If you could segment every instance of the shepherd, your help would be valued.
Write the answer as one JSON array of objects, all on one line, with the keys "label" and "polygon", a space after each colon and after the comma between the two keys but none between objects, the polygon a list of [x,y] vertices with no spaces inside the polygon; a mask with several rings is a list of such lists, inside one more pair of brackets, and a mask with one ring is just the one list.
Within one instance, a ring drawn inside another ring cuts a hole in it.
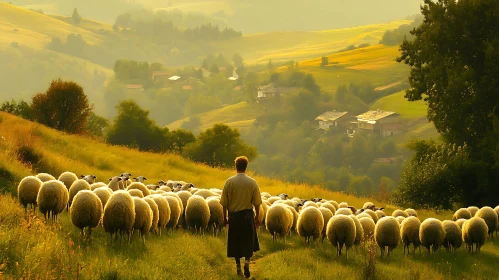
[{"label": "shepherd", "polygon": [[[260,191],[256,180],[245,174],[249,163],[247,157],[242,156],[235,159],[235,166],[238,173],[226,180],[223,190],[220,202],[223,206],[224,224],[229,226],[228,227],[227,257],[231,258],[235,258],[237,275],[242,276],[240,258],[245,257],[244,273],[244,277],[249,278],[250,274],[249,266],[250,260],[254,253],[260,250],[256,228],[260,225],[258,219],[260,206],[262,203]],[[254,207],[256,214],[253,210]]]}]

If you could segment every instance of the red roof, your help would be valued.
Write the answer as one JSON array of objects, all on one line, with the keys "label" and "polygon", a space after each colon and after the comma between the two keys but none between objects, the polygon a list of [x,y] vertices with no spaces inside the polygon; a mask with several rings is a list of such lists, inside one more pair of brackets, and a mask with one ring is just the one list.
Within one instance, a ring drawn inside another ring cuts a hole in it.
[{"label": "red roof", "polygon": [[185,85],[181,87],[183,88],[181,89],[186,90],[191,90],[194,88],[190,85]]}]

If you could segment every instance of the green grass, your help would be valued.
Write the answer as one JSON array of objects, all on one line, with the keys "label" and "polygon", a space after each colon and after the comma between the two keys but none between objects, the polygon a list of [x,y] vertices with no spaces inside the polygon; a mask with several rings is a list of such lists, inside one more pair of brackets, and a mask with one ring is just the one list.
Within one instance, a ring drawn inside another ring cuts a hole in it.
[{"label": "green grass", "polygon": [[[94,229],[91,241],[84,240],[80,237],[79,230],[72,225],[67,212],[63,212],[57,224],[47,225],[39,214],[27,217],[18,202],[11,196],[21,177],[38,172],[48,172],[56,175],[67,170],[75,172],[96,174],[99,180],[104,180],[113,175],[128,171],[138,175],[147,175],[151,181],[168,178],[189,181],[200,187],[221,187],[224,181],[234,171],[216,169],[193,163],[178,156],[144,153],[129,149],[107,145],[88,138],[64,134],[4,113],[0,113],[0,179],[11,178],[0,183],[0,277],[10,278],[136,279],[235,279],[233,262],[225,257],[226,235],[222,234],[218,237],[194,235],[181,230],[159,236],[150,234],[144,246],[136,236],[131,244],[112,242],[101,228]],[[283,239],[273,243],[268,233],[261,231],[259,235],[262,250],[256,254],[252,269],[254,279],[290,279],[296,277],[307,279],[365,279],[366,255],[362,248],[351,249],[349,261],[337,256],[330,243],[307,245],[294,233],[284,244]],[[455,253],[448,253],[441,249],[435,256],[428,256],[425,251],[420,255],[404,257],[401,245],[396,249],[390,260],[375,259],[376,279],[497,279],[499,273],[495,267],[499,259],[499,238],[486,243],[481,254],[472,255],[462,248]],[[390,214],[397,207],[371,199],[355,197],[328,191],[316,186],[292,184],[257,176],[262,191],[267,191],[273,194],[285,192],[291,195],[305,198],[316,197],[345,201],[359,208],[367,199],[386,207],[386,213]],[[15,156],[20,147],[28,147],[42,159],[36,170],[18,161]],[[421,220],[430,217],[449,220],[453,214],[448,211],[417,210]]]},{"label": "green grass", "polygon": [[427,106],[425,102],[421,100],[422,101],[411,102],[407,101],[404,97],[406,91],[402,91],[397,93],[384,97],[378,100],[372,105],[371,104],[371,109],[379,109],[387,111],[392,111],[396,112],[400,114],[402,118],[410,119],[426,117],[427,113]]}]

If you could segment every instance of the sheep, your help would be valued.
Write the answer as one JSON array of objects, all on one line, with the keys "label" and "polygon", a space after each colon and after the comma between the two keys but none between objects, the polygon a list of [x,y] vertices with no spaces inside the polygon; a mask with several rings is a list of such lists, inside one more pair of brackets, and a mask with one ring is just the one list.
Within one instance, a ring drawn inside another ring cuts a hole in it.
[{"label": "sheep", "polygon": [[138,182],[132,182],[127,188],[127,190],[135,189],[139,190],[143,193],[144,197],[149,195],[151,194],[149,189],[142,183]]},{"label": "sheep", "polygon": [[183,214],[185,210],[185,208],[182,202],[182,200],[178,194],[176,193],[167,193],[164,195],[174,197],[178,201],[180,208],[180,213]]},{"label": "sheep", "polygon": [[475,206],[471,206],[467,208],[470,212],[472,218],[473,217],[474,217],[476,213],[479,209],[479,208]]},{"label": "sheep", "polygon": [[95,180],[98,178],[94,175],[81,175],[80,178],[88,182],[89,184],[90,185],[95,183]]},{"label": "sheep", "polygon": [[433,253],[436,253],[441,245],[443,245],[444,240],[446,234],[441,221],[433,218],[428,218],[421,223],[420,230],[420,238],[422,246],[426,248],[430,254],[431,252],[430,250],[431,248]]},{"label": "sheep", "polygon": [[376,222],[380,219],[379,218],[376,213],[373,210],[367,209],[362,213],[368,214],[373,219],[374,223],[378,223]]},{"label": "sheep", "polygon": [[323,207],[322,206],[318,209],[321,211],[324,221],[324,225],[323,225],[321,242],[322,244],[326,237],[327,227],[327,225],[329,221],[334,215],[334,214],[329,208]]},{"label": "sheep", "polygon": [[49,180],[51,181],[44,182],[40,188],[38,193],[36,202],[39,208],[40,212],[44,215],[45,221],[47,221],[47,213],[49,220],[52,214],[52,222],[57,221],[57,217],[66,207],[69,199],[69,195],[68,191],[66,187],[61,181],[57,180]]},{"label": "sheep", "polygon": [[[220,200],[217,198],[208,198],[207,201],[210,213],[210,218],[208,224],[208,228],[213,229],[213,235],[215,236],[222,230],[224,226],[223,211],[223,207],[220,203]],[[260,207],[260,214],[262,215],[264,214],[262,209]]]},{"label": "sheep", "polygon": [[265,227],[265,220],[266,214],[268,210],[269,206],[265,203],[263,203],[261,204],[262,208],[261,210],[263,213],[263,218],[261,222],[261,226],[264,227]]},{"label": "sheep", "polygon": [[101,201],[102,206],[105,207],[113,192],[108,188],[106,187],[103,187],[95,189],[92,191],[98,196]]},{"label": "sheep", "polygon": [[135,197],[144,198],[144,195],[140,190],[136,189],[130,189],[132,190],[128,190],[128,191],[132,197]]},{"label": "sheep", "polygon": [[338,203],[337,202],[333,200],[328,200],[330,201],[326,201],[331,204],[335,207],[336,210],[340,208]]},{"label": "sheep", "polygon": [[340,208],[336,211],[335,215],[350,215],[354,213],[348,208]]},{"label": "sheep", "polygon": [[482,218],[478,217],[473,217],[466,221],[463,225],[462,234],[462,238],[464,242],[468,245],[468,250],[473,253],[473,248],[475,245],[476,252],[480,252],[480,249],[486,241],[488,232],[489,232],[488,227],[486,223]]},{"label": "sheep", "polygon": [[397,209],[393,211],[392,216],[393,217],[395,218],[400,216],[406,218],[410,216],[404,211],[399,209]]},{"label": "sheep", "polygon": [[365,210],[363,209],[357,209],[353,206],[348,206],[348,207],[352,212],[355,216],[356,215],[361,213]]},{"label": "sheep", "polygon": [[160,186],[159,190],[167,192],[172,192],[172,189],[170,187],[166,186]]},{"label": "sheep", "polygon": [[193,188],[195,187],[191,188],[191,189],[187,191],[191,192],[191,194],[195,194],[199,189],[197,188]]},{"label": "sheep", "polygon": [[158,222],[158,232],[161,237],[161,235],[162,229],[165,228],[168,223],[170,219],[171,211],[168,202],[165,197],[161,196],[157,195],[159,196],[152,196],[152,198],[156,204],[158,208],[159,217]]},{"label": "sheep", "polygon": [[267,199],[267,200],[270,204],[274,204],[276,202],[281,200],[281,198],[277,196],[273,196]]},{"label": "sheep", "polygon": [[187,203],[188,199],[193,195],[190,192],[186,191],[180,191],[176,193],[177,195],[181,200],[182,204],[182,207],[184,210],[187,205]]},{"label": "sheep", "polygon": [[399,224],[403,224],[401,223],[407,218],[400,216],[399,216],[395,218]]},{"label": "sheep", "polygon": [[[298,220],[299,216],[298,212],[291,206],[285,204],[285,205],[291,212],[293,216],[293,223],[291,229],[292,230],[296,230]],[[291,232],[290,230],[290,234],[291,236]]]},{"label": "sheep", "polygon": [[309,207],[319,208],[319,207],[315,202],[311,201],[308,201],[304,203],[303,208],[304,209],[308,208]]},{"label": "sheep", "polygon": [[445,237],[443,243],[444,249],[445,247],[447,251],[454,251],[460,247],[462,247],[461,246],[463,242],[462,235],[462,231],[460,227],[457,223],[453,221],[446,220],[442,222],[442,223],[445,233]]},{"label": "sheep", "polygon": [[287,200],[289,196],[288,194],[282,193],[278,196],[282,199],[280,200]]},{"label": "sheep", "polygon": [[79,180],[74,181],[72,185],[70,186],[69,193],[68,210],[71,205],[73,200],[73,199],[78,192],[82,190],[91,190],[90,185],[87,181],[82,179],[77,179]]},{"label": "sheep", "polygon": [[78,178],[75,173],[69,172],[64,172],[59,176],[58,180],[62,182],[66,187],[69,192],[69,189],[73,183],[74,181],[78,180]]},{"label": "sheep", "polygon": [[163,180],[159,180],[157,184],[161,187],[162,186],[166,186],[166,182]]},{"label": "sheep", "polygon": [[408,216],[418,217],[417,212],[413,209],[409,208],[404,211],[408,214]]},{"label": "sheep", "polygon": [[122,190],[118,190],[112,194],[104,208],[103,223],[104,228],[106,232],[110,234],[111,238],[115,235],[117,240],[118,232],[121,236],[121,239],[123,239],[124,234],[127,234],[129,243],[134,226],[134,222],[136,217],[135,210],[135,204],[133,199],[131,195],[126,191]]},{"label": "sheep", "polygon": [[145,244],[145,236],[148,234],[153,223],[153,212],[148,203],[142,198],[137,197],[133,197],[133,200],[135,208],[135,218],[133,226],[134,231],[138,230],[142,238],[143,243]]},{"label": "sheep", "polygon": [[133,176],[132,174],[128,172],[125,172],[123,173],[119,176],[123,178],[122,182],[123,186],[122,190],[123,189],[126,189],[132,182],[130,181],[130,177]]},{"label": "sheep", "polygon": [[144,184],[146,180],[149,180],[144,176],[136,176],[138,177],[134,177],[133,179],[135,182],[139,182]]},{"label": "sheep", "polygon": [[203,197],[205,199],[212,196],[216,196],[216,194],[208,190],[205,189],[201,189],[199,190],[195,193],[193,194],[196,195]]},{"label": "sheep", "polygon": [[267,199],[271,197],[271,195],[269,193],[265,192],[261,192],[261,196],[267,198]]},{"label": "sheep", "polygon": [[151,191],[151,195],[153,192],[154,191],[158,190],[160,186],[151,184],[149,184],[145,186]]},{"label": "sheep", "polygon": [[[499,217],[499,206],[496,206],[494,209],[494,210]],[[499,232],[499,224],[498,227],[496,229],[496,237]]]},{"label": "sheep", "polygon": [[163,196],[167,201],[169,205],[171,211],[170,212],[170,219],[166,226],[168,228],[173,230],[177,225],[180,217],[181,217],[182,213],[182,211],[179,200],[172,196],[171,196],[165,195],[167,196]]},{"label": "sheep", "polygon": [[344,202],[341,202],[338,206],[337,210],[339,208],[348,208],[349,204],[348,206],[348,203]]},{"label": "sheep", "polygon": [[122,189],[119,184],[122,180],[122,178],[117,176],[115,176],[109,179],[108,189],[109,188],[114,192],[119,190]]},{"label": "sheep", "polygon": [[362,226],[357,218],[356,218],[354,214],[350,215],[350,216],[354,222],[356,227],[356,237],[354,241],[354,245],[358,246],[362,241],[364,234],[364,232]]},{"label": "sheep", "polygon": [[414,248],[414,255],[416,251],[416,248],[420,248],[421,244],[419,234],[421,223],[417,217],[412,216],[407,218],[402,222],[400,231],[402,243],[404,244],[404,256],[407,248],[407,254],[410,254],[410,245],[412,244]]},{"label": "sheep", "polygon": [[310,243],[310,238],[313,237],[314,241],[318,238],[320,238],[324,227],[324,218],[321,211],[317,208],[313,207],[308,207],[303,210],[299,215],[296,228],[299,235],[305,238],[305,243]]},{"label": "sheep", "polygon": [[193,195],[188,199],[186,208],[185,209],[185,217],[188,229],[193,228],[195,232],[203,232],[207,227],[210,220],[210,209],[205,199],[201,196],[197,195]]},{"label": "sheep", "polygon": [[269,232],[272,236],[274,242],[277,238],[277,234],[284,238],[285,243],[286,241],[286,236],[290,231],[292,227],[293,223],[293,213],[285,205],[281,204],[273,204],[267,211],[265,220],[266,222],[266,227]]},{"label": "sheep", "polygon": [[53,180],[55,180],[57,179],[53,176],[47,173],[40,173],[35,176],[43,182],[41,183]]},{"label": "sheep", "polygon": [[355,218],[359,219],[364,218],[368,218],[374,221],[371,216],[365,213],[361,213],[355,216],[357,217]]},{"label": "sheep", "polygon": [[459,220],[455,221],[457,225],[461,228],[461,230],[463,229],[463,225],[465,221],[466,223],[467,219],[457,219]]},{"label": "sheep", "polygon": [[103,209],[102,203],[99,197],[95,193],[90,190],[81,190],[75,195],[73,199],[73,203],[71,204],[70,213],[71,222],[75,226],[81,230],[81,235],[85,236],[84,229],[88,227],[88,237],[90,237],[92,228],[94,228],[98,226],[102,217]]},{"label": "sheep", "polygon": [[400,225],[394,217],[390,216],[386,216],[378,220],[375,227],[375,240],[377,244],[380,248],[381,254],[381,258],[383,258],[385,251],[385,247],[389,247],[388,248],[387,256],[389,257],[392,250],[397,247],[400,240]]},{"label": "sheep", "polygon": [[151,209],[153,214],[152,223],[150,230],[150,232],[157,233],[159,217],[159,210],[158,206],[154,200],[150,197],[146,197],[145,196],[144,201],[148,203]]},{"label": "sheep", "polygon": [[316,203],[320,202],[324,199],[320,198],[313,198],[310,200]]},{"label": "sheep", "polygon": [[362,208],[366,210],[367,209],[373,210],[375,207],[374,203],[370,202],[365,202]]},{"label": "sheep", "polygon": [[378,218],[378,220],[386,216],[387,215],[383,212],[385,211],[380,210],[376,210],[375,213]]},{"label": "sheep", "polygon": [[195,185],[191,183],[187,183],[183,185],[182,186],[180,189],[180,191],[188,191],[190,189],[195,188]]},{"label": "sheep", "polygon": [[331,211],[333,215],[336,213],[336,209],[334,205],[328,202],[324,203],[320,206],[328,209]]},{"label": "sheep", "polygon": [[43,183],[39,178],[32,176],[28,176],[23,178],[19,184],[17,189],[19,202],[22,204],[25,210],[25,213],[27,213],[27,208],[30,204],[34,211],[36,210],[38,193]]},{"label": "sheep", "polygon": [[487,207],[483,207],[479,210],[478,210],[474,216],[477,217],[481,218],[486,222],[488,229],[488,233],[489,237],[493,237],[493,232],[497,229],[498,223],[498,216],[496,212],[490,207],[486,206]]},{"label": "sheep", "polygon": [[328,223],[326,232],[327,238],[336,249],[337,251],[337,255],[341,255],[342,249],[344,245],[346,248],[346,257],[348,260],[348,251],[350,247],[352,247],[356,238],[356,227],[355,223],[351,217],[346,215],[335,215],[330,219]]},{"label": "sheep", "polygon": [[106,184],[102,182],[96,182],[98,183],[94,183],[90,185],[90,189],[93,191],[98,188],[100,188],[106,186],[107,188],[107,184]]},{"label": "sheep", "polygon": [[466,208],[459,208],[454,214],[452,218],[453,221],[456,221],[460,219],[466,219],[466,220],[471,218],[472,216],[471,212]]},{"label": "sheep", "polygon": [[363,231],[363,240],[367,241],[374,237],[374,233],[375,227],[375,223],[372,218],[364,217],[362,218],[358,218],[358,220],[362,227]]}]

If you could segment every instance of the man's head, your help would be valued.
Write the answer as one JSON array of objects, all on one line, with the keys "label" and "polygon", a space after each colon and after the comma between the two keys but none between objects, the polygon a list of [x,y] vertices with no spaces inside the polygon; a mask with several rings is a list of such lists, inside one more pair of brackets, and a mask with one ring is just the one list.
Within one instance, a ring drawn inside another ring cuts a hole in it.
[{"label": "man's head", "polygon": [[248,158],[244,156],[240,156],[235,159],[235,164],[237,171],[241,173],[246,171],[248,164]]}]

